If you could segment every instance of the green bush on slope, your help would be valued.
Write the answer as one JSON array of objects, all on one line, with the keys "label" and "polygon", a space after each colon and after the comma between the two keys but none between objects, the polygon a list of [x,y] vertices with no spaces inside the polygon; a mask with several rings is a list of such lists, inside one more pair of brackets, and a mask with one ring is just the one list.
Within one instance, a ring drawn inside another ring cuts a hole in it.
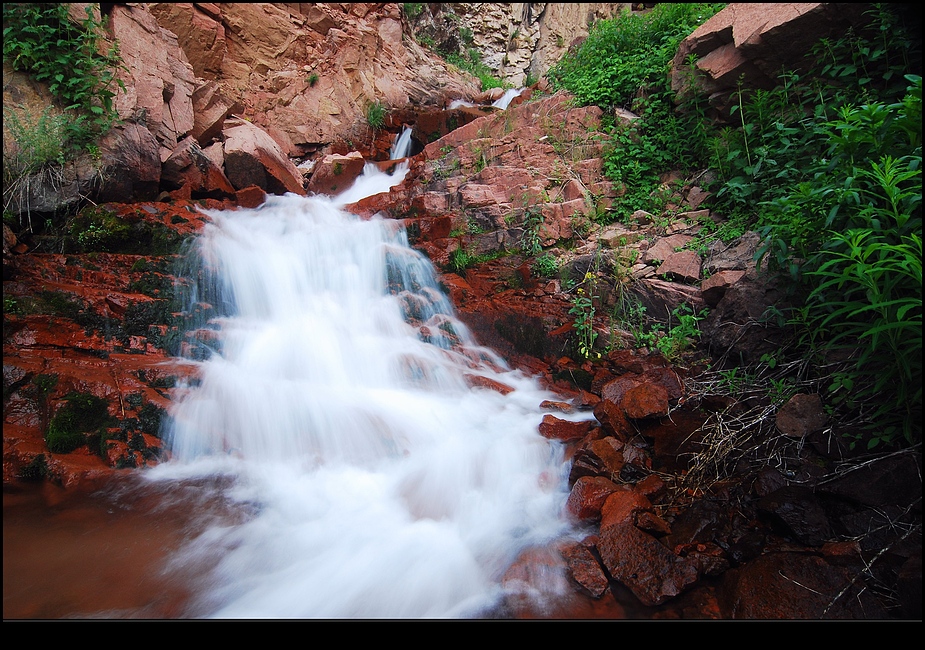
[{"label": "green bush on slope", "polygon": [[628,15],[595,24],[587,41],[553,68],[549,75],[554,85],[573,92],[582,104],[629,108],[642,117],[630,126],[613,126],[604,173],[627,187],[619,217],[640,208],[659,211],[658,175],[673,168],[687,173],[708,167],[714,177],[712,210],[727,217],[737,232],[756,228],[763,237],[762,259],[773,270],[791,275],[797,307],[789,316],[806,358],[822,358],[836,349],[854,356],[827,377],[817,377],[833,411],[866,427],[865,442],[869,448],[886,442],[913,444],[921,440],[921,82],[921,44],[907,34],[899,5],[871,5],[866,26],[837,39],[821,40],[810,54],[808,72],[783,71],[778,86],[770,90],[740,89],[733,112],[734,126],[717,127],[704,120],[703,98],[690,97],[675,111],[666,73],[681,40],[720,6],[659,4],[648,15]]}]

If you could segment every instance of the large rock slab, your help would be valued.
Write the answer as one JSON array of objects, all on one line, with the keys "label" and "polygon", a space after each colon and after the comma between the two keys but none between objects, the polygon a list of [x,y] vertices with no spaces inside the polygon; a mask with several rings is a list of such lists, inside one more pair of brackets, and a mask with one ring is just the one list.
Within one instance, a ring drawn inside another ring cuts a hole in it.
[{"label": "large rock slab", "polygon": [[264,130],[245,120],[236,119],[227,121],[224,131],[224,150],[226,175],[236,190],[255,185],[269,193],[278,194],[289,192],[305,195],[301,174],[294,164],[288,159],[279,146]]},{"label": "large rock slab", "polygon": [[199,85],[184,52],[179,46],[176,35],[160,26],[144,5],[140,4],[114,5],[109,17],[110,30],[119,43],[119,51],[126,69],[120,71],[127,91],[117,93],[114,104],[121,119],[142,123],[151,131],[161,148],[161,160],[165,161],[176,146],[177,142],[193,130],[194,117],[191,97],[194,89]]},{"label": "large rock slab", "polygon": [[608,497],[603,507],[598,548],[604,564],[611,576],[628,587],[641,602],[649,606],[660,604],[684,591],[699,579],[699,571],[695,563],[673,553],[653,536],[637,527],[636,518],[639,513],[651,512],[652,506],[646,497],[632,490],[624,488],[613,493]]},{"label": "large rock slab", "polygon": [[209,195],[213,198],[226,198],[234,195],[235,189],[219,166],[205,154],[193,136],[189,136],[180,142],[175,150],[162,166],[162,181],[167,189],[182,189],[189,197],[199,198]]},{"label": "large rock slab", "polygon": [[685,65],[691,55],[696,56],[697,84],[710,98],[710,102],[722,115],[729,116],[730,99],[741,81],[750,88],[774,88],[782,69],[800,71],[806,68],[812,48],[821,38],[842,36],[850,27],[861,24],[866,6],[852,3],[730,3],[691,34],[682,42],[673,60],[671,86],[677,92],[685,92],[691,77]]},{"label": "large rock slab", "polygon": [[220,14],[217,10],[220,5],[209,6],[209,3],[149,3],[148,7],[160,26],[175,34],[196,76],[209,79],[213,79],[220,74],[226,49],[225,36],[225,29],[220,19]]},{"label": "large rock slab", "polygon": [[149,129],[142,125],[129,122],[113,128],[102,140],[100,144],[103,182],[97,195],[97,201],[137,201],[152,200],[158,194],[161,174],[161,161],[160,152],[163,148]]},{"label": "large rock slab", "polygon": [[308,182],[308,191],[317,194],[335,195],[349,188],[364,171],[365,161],[361,153],[357,152],[352,152],[346,155],[329,154],[316,164],[311,177]]}]

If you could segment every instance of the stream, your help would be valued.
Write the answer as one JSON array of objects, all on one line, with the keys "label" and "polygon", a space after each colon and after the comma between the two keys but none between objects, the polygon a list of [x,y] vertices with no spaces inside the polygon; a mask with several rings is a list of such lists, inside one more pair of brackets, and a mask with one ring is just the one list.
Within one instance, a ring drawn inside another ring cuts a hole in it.
[{"label": "stream", "polygon": [[[190,249],[183,281],[189,325],[183,362],[194,365],[196,380],[182,388],[163,427],[173,458],[123,485],[71,508],[75,518],[51,508],[41,522],[47,539],[83,537],[80,554],[67,554],[69,570],[93,574],[78,592],[31,607],[25,617],[146,618],[495,618],[509,599],[528,600],[534,613],[572,593],[561,565],[544,566],[528,580],[503,578],[523,553],[546,550],[553,542],[578,534],[564,518],[568,469],[560,444],[540,437],[541,402],[558,398],[473,339],[439,286],[431,262],[410,247],[399,223],[376,218],[363,220],[345,211],[342,206],[392,187],[404,177],[408,163],[400,163],[391,177],[369,164],[353,186],[337,197],[270,196],[260,208],[207,213],[211,220]],[[133,592],[108,599],[107,565],[137,548],[128,577]],[[19,617],[7,607],[7,584],[30,588],[23,568],[4,551],[5,616]],[[391,158],[403,159],[411,140],[407,131],[396,139]],[[7,525],[17,508],[5,508],[4,545],[18,543]],[[128,547],[106,552],[108,539],[120,530]],[[588,412],[556,417],[588,419]]]}]

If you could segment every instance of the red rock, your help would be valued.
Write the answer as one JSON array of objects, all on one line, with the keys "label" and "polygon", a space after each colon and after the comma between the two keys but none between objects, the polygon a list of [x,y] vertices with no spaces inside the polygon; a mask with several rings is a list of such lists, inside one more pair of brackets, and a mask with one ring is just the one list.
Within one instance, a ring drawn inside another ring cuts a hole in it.
[{"label": "red rock", "polygon": [[210,158],[204,154],[195,138],[189,136],[178,144],[176,148],[162,166],[162,180],[167,187],[173,186],[183,188],[188,194],[187,198],[197,195],[229,196],[234,195],[235,190],[222,170],[214,164]]},{"label": "red rock", "polygon": [[125,79],[125,85],[133,92],[116,94],[115,103],[120,116],[124,118],[143,115],[145,124],[163,149],[160,157],[163,161],[176,146],[178,140],[193,131],[194,122],[191,95],[197,84],[195,75],[173,32],[162,29],[144,5],[114,5],[109,17],[109,26],[113,35],[119,42],[119,53],[127,71],[119,72]]},{"label": "red rock", "polygon": [[[449,198],[447,194],[440,192],[429,191],[412,198],[411,208],[430,216],[438,216],[443,214],[449,209]],[[440,238],[442,237],[436,236],[432,238]]]},{"label": "red rock", "polygon": [[690,235],[678,234],[665,237],[659,238],[654,245],[645,252],[642,257],[642,261],[648,263],[656,261],[662,261],[666,259],[678,249],[682,248],[694,239]]},{"label": "red rock", "polygon": [[363,172],[365,161],[361,153],[355,151],[345,155],[331,154],[325,157],[316,165],[308,184],[308,190],[313,193],[331,195],[335,195],[350,187]]},{"label": "red rock", "polygon": [[217,82],[207,82],[198,86],[193,92],[191,99],[194,111],[194,124],[191,134],[202,147],[207,146],[214,139],[220,135],[224,127],[225,120],[235,113],[243,113],[243,105],[227,99],[221,94]]},{"label": "red rock", "polygon": [[671,528],[663,519],[652,512],[647,511],[637,512],[636,521],[636,526],[641,529],[649,533],[660,537],[671,533]]},{"label": "red rock", "polygon": [[634,485],[634,490],[637,492],[651,499],[662,494],[664,491],[666,486],[664,481],[656,474],[651,474]]},{"label": "red rock", "polygon": [[513,392],[514,388],[503,383],[484,376],[468,373],[464,375],[467,385],[474,387],[483,388],[497,392],[503,395]]},{"label": "red rock", "polygon": [[279,146],[264,130],[244,120],[227,120],[223,133],[225,138],[224,145],[226,175],[236,189],[257,185],[269,193],[280,194],[287,192],[305,195],[301,174],[292,162],[288,159]]},{"label": "red rock", "polygon": [[543,419],[539,427],[539,432],[544,438],[559,440],[565,442],[579,440],[585,437],[588,433],[597,424],[587,420],[575,422],[564,420],[548,414],[543,417]]},{"label": "red rock", "polygon": [[545,400],[540,404],[540,408],[556,410],[565,413],[570,413],[574,412],[575,408],[573,405],[567,402]]},{"label": "red rock", "polygon": [[533,547],[522,552],[501,578],[501,584],[505,597],[505,603],[514,613],[515,617],[534,617],[542,614],[543,603],[538,603],[533,597],[533,593],[550,594],[561,593],[566,585],[565,576],[567,569],[566,563],[559,552],[551,548]]},{"label": "red rock", "polygon": [[657,273],[661,276],[680,282],[691,283],[699,282],[701,278],[702,262],[700,255],[696,251],[688,250],[669,253],[667,256],[657,268]]},{"label": "red rock", "polygon": [[780,4],[776,3],[731,3],[700,26],[682,42],[673,60],[671,84],[675,92],[684,93],[692,77],[685,63],[692,54],[697,60],[697,84],[710,96],[711,104],[728,115],[731,97],[738,85],[744,82],[746,86],[763,88],[775,86],[781,69],[801,71],[805,67],[808,54],[821,37],[840,37],[850,25],[859,25],[864,9],[856,5],[829,3]]},{"label": "red rock", "polygon": [[618,404],[611,400],[602,397],[594,407],[593,413],[604,429],[608,434],[622,440],[627,439],[632,436],[635,430],[628,420],[624,409]]},{"label": "red rock", "polygon": [[745,275],[745,271],[724,270],[713,274],[708,278],[702,281],[701,286],[701,290],[703,298],[707,305],[711,307],[715,307],[726,293],[727,289],[738,281]]},{"label": "red rock", "polygon": [[225,30],[220,18],[220,4],[210,4],[212,11],[206,10],[204,3],[154,3],[148,6],[159,25],[177,35],[178,42],[197,77],[213,77],[221,72],[223,59],[226,53]]},{"label": "red rock", "polygon": [[821,397],[817,394],[800,394],[793,395],[778,411],[775,417],[775,423],[779,431],[785,435],[792,437],[801,438],[824,429],[829,417],[823,409]]},{"label": "red rock", "polygon": [[[813,619],[883,619],[883,611],[861,581],[856,581],[857,570],[830,564],[825,558],[801,553],[769,553],[758,557],[742,567],[726,571],[718,595],[723,618],[758,620]],[[773,598],[766,597],[768,593],[774,594]]]},{"label": "red rock", "polygon": [[460,199],[463,207],[483,207],[497,203],[497,200],[490,186],[470,183],[460,187]]},{"label": "red rock", "polygon": [[629,389],[623,397],[620,403],[628,418],[637,419],[666,416],[669,408],[667,391],[661,385],[652,383],[643,383]]},{"label": "red rock", "polygon": [[617,480],[625,463],[622,451],[625,445],[619,440],[610,436],[592,440],[576,451],[569,477],[570,483],[575,483],[581,476],[602,476],[611,480]]},{"label": "red rock", "polygon": [[584,591],[594,598],[600,598],[609,589],[609,583],[599,563],[593,554],[590,547],[594,545],[586,540],[581,543],[573,543],[566,546],[562,549],[562,554],[568,566],[570,576],[580,587]]},{"label": "red rock", "polygon": [[157,196],[161,175],[161,161],[158,142],[147,128],[138,124],[127,123],[115,127],[102,138],[100,143],[101,159],[104,171],[104,181],[96,195],[99,202],[114,201],[141,201],[150,200]]},{"label": "red rock", "polygon": [[651,504],[645,497],[629,489],[624,488],[615,492],[608,497],[603,507],[598,548],[605,566],[611,576],[625,585],[646,605],[658,605],[675,596],[696,583],[699,577],[696,565],[684,558],[676,556],[654,537],[639,529],[634,523],[638,512],[651,510]]},{"label": "red rock", "polygon": [[600,520],[603,505],[609,495],[619,489],[615,482],[601,476],[582,476],[575,481],[566,504],[566,508],[570,515],[580,521],[591,522]]},{"label": "red rock", "polygon": [[255,186],[250,186],[235,191],[236,202],[240,207],[249,208],[256,208],[263,204],[266,200],[266,193],[262,188]]}]

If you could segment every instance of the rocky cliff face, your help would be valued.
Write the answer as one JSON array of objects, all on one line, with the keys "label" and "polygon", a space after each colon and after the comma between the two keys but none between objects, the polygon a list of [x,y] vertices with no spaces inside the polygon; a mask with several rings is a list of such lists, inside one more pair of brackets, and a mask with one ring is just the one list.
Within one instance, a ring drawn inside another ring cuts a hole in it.
[{"label": "rocky cliff face", "polygon": [[437,48],[446,52],[466,54],[470,48],[474,48],[483,61],[499,78],[517,87],[524,85],[528,77],[538,79],[550,69],[576,40],[586,37],[591,24],[596,20],[610,18],[622,11],[629,11],[634,6],[630,3],[430,3],[421,7],[413,17],[406,14],[413,35],[418,39],[432,41]]},{"label": "rocky cliff face", "polygon": [[456,98],[469,99],[478,91],[471,78],[462,75],[405,34],[399,4],[381,4],[153,3],[148,7],[159,26],[174,33],[194,73],[204,80],[217,82],[224,97],[241,104],[241,115],[267,130],[288,156],[304,157],[341,139],[359,143],[370,136],[365,115],[366,107],[377,102],[390,108],[442,103]]}]

